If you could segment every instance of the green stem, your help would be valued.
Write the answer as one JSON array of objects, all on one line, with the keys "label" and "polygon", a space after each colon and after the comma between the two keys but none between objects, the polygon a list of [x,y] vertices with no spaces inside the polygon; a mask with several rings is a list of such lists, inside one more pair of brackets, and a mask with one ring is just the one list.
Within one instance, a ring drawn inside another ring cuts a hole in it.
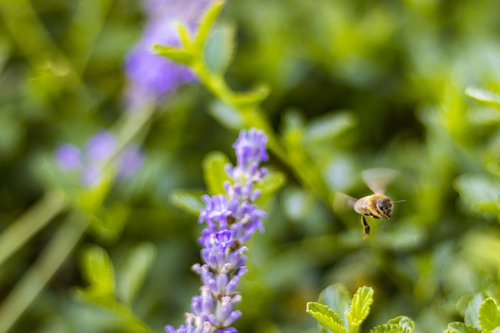
[{"label": "green stem", "polygon": [[37,261],[32,266],[10,293],[4,301],[0,310],[0,333],[5,333],[9,331],[50,280],[71,253],[84,233],[88,225],[88,220],[83,219],[81,215],[74,214],[61,226],[60,226],[52,240],[42,253]]},{"label": "green stem", "polygon": [[142,105],[141,109],[135,110],[127,110],[123,118],[118,121],[113,127],[116,127],[117,139],[118,142],[117,147],[113,152],[103,163],[103,171],[108,172],[110,168],[112,168],[115,161],[120,154],[135,137],[139,135],[140,131],[147,129],[150,121],[154,114],[155,108],[155,104]]},{"label": "green stem", "polygon": [[201,82],[205,85],[205,87],[221,100],[223,102],[238,111],[244,120],[246,126],[255,126],[264,131],[269,140],[269,147],[279,158],[285,162],[287,162],[287,155],[285,149],[280,145],[279,141],[265,119],[261,111],[256,108],[241,107],[237,102],[237,95],[227,84],[223,77],[223,76],[210,72],[202,58],[195,62],[192,68]]},{"label": "green stem", "polygon": [[118,141],[118,148],[113,156],[114,157],[125,148],[127,144],[131,142],[139,133],[142,130],[147,130],[150,119],[153,117],[156,105],[152,103],[144,105],[139,109],[135,110],[127,110],[125,116],[117,123],[115,127],[118,127],[117,133]]},{"label": "green stem", "polygon": [[282,146],[274,132],[259,109],[255,107],[242,107],[238,102],[237,95],[227,84],[223,76],[216,73],[212,73],[207,67],[201,55],[191,67],[199,79],[206,87],[210,91],[223,102],[239,112],[243,120],[246,127],[255,127],[263,130],[268,138],[268,145],[270,150],[282,161],[291,168],[294,173],[303,184],[313,193],[325,202],[329,207],[331,200],[332,194],[322,178],[321,177],[311,178],[306,171],[315,166],[310,163],[305,163],[301,160],[298,161],[288,154],[284,147]]},{"label": "green stem", "polygon": [[0,236],[0,266],[11,256],[35,235],[39,231],[43,228],[58,214],[64,209],[66,202],[64,194],[62,192],[52,191],[45,194],[45,196],[36,204],[11,224],[9,226]]},{"label": "green stem", "polygon": [[193,72],[194,71],[199,79],[205,86],[208,89],[223,102],[231,106],[235,107],[234,102],[235,97],[235,93],[230,89],[221,75],[218,75],[211,72],[209,70],[206,66],[202,58],[201,58],[192,65]]}]

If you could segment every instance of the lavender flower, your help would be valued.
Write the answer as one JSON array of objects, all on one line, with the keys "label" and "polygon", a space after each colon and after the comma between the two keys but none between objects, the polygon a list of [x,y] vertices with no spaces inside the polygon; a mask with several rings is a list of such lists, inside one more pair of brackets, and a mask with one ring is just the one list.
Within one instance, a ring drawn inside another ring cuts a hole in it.
[{"label": "lavender flower", "polygon": [[166,95],[182,85],[196,80],[195,76],[188,68],[174,63],[152,52],[152,46],[156,43],[173,46],[179,46],[179,38],[175,22],[183,22],[193,34],[195,30],[196,23],[204,11],[213,0],[149,0],[143,2],[148,18],[147,26],[141,39],[129,54],[126,60],[126,72],[130,81],[127,91],[127,98],[130,105],[137,106],[149,102],[159,102]]},{"label": "lavender flower", "polygon": [[264,231],[262,219],[267,215],[253,203],[259,196],[260,192],[253,187],[258,182],[266,175],[266,169],[260,167],[260,163],[267,160],[266,145],[267,139],[262,132],[252,129],[247,132],[242,132],[233,147],[236,151],[237,163],[236,167],[229,165],[225,168],[233,181],[225,184],[226,195],[205,196],[201,197],[206,206],[200,213],[199,222],[207,224],[198,241],[202,245],[201,256],[204,264],[195,264],[192,269],[199,274],[202,282],[201,294],[192,298],[192,312],[186,314],[186,323],[177,329],[171,326],[166,327],[167,333],[233,333],[238,331],[231,325],[243,314],[235,308],[241,297],[236,289],[242,276],[246,273],[245,263],[247,259],[245,253],[247,249],[244,245],[256,230]]},{"label": "lavender flower", "polygon": [[[82,151],[74,145],[68,144],[64,144],[59,147],[56,153],[56,161],[60,168],[65,171],[78,173],[81,177],[81,181],[84,186],[91,187],[99,184],[102,177],[102,170],[105,164],[117,148],[116,138],[110,133],[106,131],[102,131],[90,138],[87,143],[85,150]],[[130,145],[123,150],[116,159],[117,175],[117,179],[126,179],[131,177],[143,164],[143,154],[136,145]]]}]

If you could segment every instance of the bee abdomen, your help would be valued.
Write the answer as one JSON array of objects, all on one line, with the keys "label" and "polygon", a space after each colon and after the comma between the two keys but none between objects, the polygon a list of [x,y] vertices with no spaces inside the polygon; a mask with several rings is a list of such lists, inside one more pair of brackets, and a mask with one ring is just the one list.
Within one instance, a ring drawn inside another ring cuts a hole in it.
[{"label": "bee abdomen", "polygon": [[354,208],[354,209],[358,214],[368,216],[372,216],[373,218],[374,213],[376,213],[373,208],[373,200],[370,198],[373,196],[366,196],[362,198],[361,198],[355,203]]}]

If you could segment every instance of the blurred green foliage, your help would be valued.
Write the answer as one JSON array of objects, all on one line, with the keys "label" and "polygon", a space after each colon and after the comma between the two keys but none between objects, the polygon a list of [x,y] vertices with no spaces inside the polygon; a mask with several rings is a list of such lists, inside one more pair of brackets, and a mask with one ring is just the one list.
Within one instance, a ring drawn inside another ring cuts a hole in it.
[{"label": "blurred green foliage", "polygon": [[[199,260],[197,212],[200,194],[220,192],[223,163],[235,159],[230,147],[239,128],[252,126],[264,129],[269,138],[271,176],[263,186],[264,195],[260,203],[268,213],[265,234],[257,234],[249,245],[249,272],[241,282],[243,317],[236,323],[240,332],[318,332],[313,318],[304,311],[307,302],[316,299],[322,289],[335,282],[345,285],[344,297],[367,284],[376,294],[365,327],[377,327],[402,314],[415,320],[415,332],[490,332],[496,324],[500,291],[500,26],[498,1],[349,1],[345,0],[227,1],[213,30],[208,22],[203,33],[209,40],[195,39],[196,59],[177,58],[197,68],[201,84],[188,85],[171,94],[156,110],[129,113],[124,101],[123,58],[141,33],[144,22],[139,3],[127,0],[55,1],[0,1],[0,296],[0,331],[31,332],[120,332],[161,331],[164,324],[179,324],[199,286],[198,277],[188,269]],[[141,140],[147,157],[143,169],[129,182],[117,184],[105,181],[93,192],[76,187],[53,163],[54,149],[63,142],[82,143],[101,128],[112,128],[124,142]],[[370,193],[361,180],[361,171],[374,167],[390,167],[401,172],[386,193],[398,201],[392,222],[371,221],[372,237],[364,242],[358,216],[335,200],[339,191],[359,198]]]}]

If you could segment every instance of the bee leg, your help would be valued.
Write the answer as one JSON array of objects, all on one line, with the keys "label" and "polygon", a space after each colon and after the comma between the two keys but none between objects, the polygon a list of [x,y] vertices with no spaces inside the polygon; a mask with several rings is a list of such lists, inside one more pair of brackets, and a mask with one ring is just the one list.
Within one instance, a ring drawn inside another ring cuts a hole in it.
[{"label": "bee leg", "polygon": [[369,237],[370,231],[370,227],[366,220],[365,216],[363,215],[361,216],[361,220],[364,230],[364,234],[363,239],[367,239]]}]

